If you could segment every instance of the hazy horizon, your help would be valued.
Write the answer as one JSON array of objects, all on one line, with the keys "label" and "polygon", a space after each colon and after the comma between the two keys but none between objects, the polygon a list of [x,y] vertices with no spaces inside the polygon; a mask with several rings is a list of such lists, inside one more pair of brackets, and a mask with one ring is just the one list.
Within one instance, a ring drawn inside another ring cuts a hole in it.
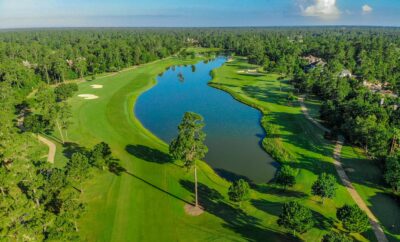
[{"label": "hazy horizon", "polygon": [[84,27],[276,27],[315,26],[367,26],[400,27],[400,1],[392,0],[355,0],[351,1],[341,0],[239,0],[233,3],[228,0],[194,0],[190,1],[168,0],[147,0],[146,2],[134,0],[116,0],[112,1],[102,0],[88,0],[83,2],[78,0],[43,0],[39,1],[31,0],[0,0],[0,29],[29,28],[54,28],[65,27],[69,28]]}]

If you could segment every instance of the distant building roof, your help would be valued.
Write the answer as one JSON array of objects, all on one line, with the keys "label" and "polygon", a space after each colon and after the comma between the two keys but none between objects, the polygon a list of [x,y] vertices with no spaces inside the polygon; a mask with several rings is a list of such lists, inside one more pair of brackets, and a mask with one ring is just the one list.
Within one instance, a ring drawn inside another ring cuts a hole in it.
[{"label": "distant building roof", "polygon": [[353,76],[351,71],[346,69],[342,70],[339,74],[339,77],[343,78],[346,77],[351,77]]},{"label": "distant building roof", "polygon": [[314,68],[318,66],[325,66],[326,64],[326,63],[323,59],[312,55],[310,55],[302,57],[302,59],[307,61],[308,65],[308,68]]},{"label": "distant building roof", "polygon": [[371,91],[375,93],[378,93],[383,95],[388,96],[395,98],[399,98],[397,97],[399,96],[392,91],[393,90],[385,89],[385,87],[387,88],[390,84],[386,82],[383,84],[379,82],[375,83],[369,82],[364,80],[363,85],[366,87]]},{"label": "distant building roof", "polygon": [[301,58],[305,60],[309,63],[307,64],[315,66],[322,65],[322,66],[326,65],[326,63],[323,59],[312,55],[309,55]]}]

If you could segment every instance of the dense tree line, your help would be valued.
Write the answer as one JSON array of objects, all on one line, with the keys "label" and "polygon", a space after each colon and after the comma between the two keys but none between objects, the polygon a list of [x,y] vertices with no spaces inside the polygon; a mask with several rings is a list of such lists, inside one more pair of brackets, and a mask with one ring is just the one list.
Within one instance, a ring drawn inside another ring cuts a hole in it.
[{"label": "dense tree line", "polygon": [[[329,28],[263,28],[241,29],[206,29],[191,33],[191,37],[197,39],[202,46],[209,47],[217,47],[233,51],[238,55],[247,56],[250,63],[261,65],[265,70],[282,74],[291,80],[299,94],[313,94],[318,96],[323,102],[321,117],[329,127],[335,130],[333,136],[340,132],[346,136],[347,140],[353,144],[364,148],[368,155],[382,161],[382,169],[386,170],[385,179],[397,192],[400,181],[400,173],[394,167],[400,167],[399,153],[400,125],[400,101],[398,94],[400,87],[400,29],[396,28],[344,27],[331,27]],[[287,158],[287,154],[277,154],[275,149],[270,153]],[[310,58],[315,59],[313,64]]]},{"label": "dense tree line", "polygon": [[[82,183],[90,176],[90,171],[96,166],[99,170],[112,169],[118,165],[112,160],[110,148],[103,142],[92,149],[72,154],[65,168],[56,168],[33,159],[30,147],[34,147],[32,133],[58,132],[63,142],[68,140],[67,130],[71,120],[71,110],[66,101],[77,89],[77,85],[64,83],[65,80],[93,76],[100,73],[117,71],[129,66],[145,63],[178,53],[182,48],[194,45],[224,49],[249,58],[249,62],[262,66],[264,70],[279,73],[291,80],[299,93],[313,93],[324,101],[321,113],[322,119],[336,132],[341,132],[354,144],[361,146],[373,157],[386,161],[384,180],[396,191],[400,190],[400,176],[399,142],[400,136],[400,102],[397,97],[373,91],[366,87],[364,81],[383,85],[395,94],[400,90],[400,30],[396,28],[332,28],[235,28],[185,29],[83,29],[7,31],[0,32],[0,237],[12,240],[76,240],[78,227],[76,222],[84,209],[84,205],[78,198],[83,189]],[[311,227],[310,212],[294,204],[288,204],[280,218],[280,224],[296,232],[303,232]],[[334,197],[333,179],[322,174],[313,186],[313,193],[323,199]],[[353,208],[345,207],[337,216],[350,231],[362,231],[366,228],[351,228],[352,221],[365,218]],[[233,184],[229,192],[231,200],[239,203],[248,197],[249,188],[243,180]],[[285,188],[295,185],[295,173],[289,166],[278,173],[279,183]],[[315,65],[304,58],[311,55],[320,58],[324,64]],[[189,167],[193,165],[196,155],[187,153],[184,160]],[[294,222],[284,216],[299,212],[301,216]],[[341,236],[333,233],[326,236],[326,242]],[[342,70],[349,70],[353,75],[341,75]],[[202,135],[193,140],[202,142]],[[194,53],[182,53],[194,57]],[[49,84],[58,84],[54,88]]]},{"label": "dense tree line", "polygon": [[2,63],[2,68],[7,70],[14,69],[18,70],[23,69],[29,69],[31,74],[35,74],[48,83],[57,83],[69,79],[80,78],[89,74],[94,75],[98,73],[117,71],[125,67],[144,63],[166,57],[175,53],[183,47],[185,43],[183,34],[179,35],[173,31],[159,30],[142,30],[106,29],[102,30],[88,29],[83,30],[64,30],[13,32],[8,32],[0,34],[0,63]]}]

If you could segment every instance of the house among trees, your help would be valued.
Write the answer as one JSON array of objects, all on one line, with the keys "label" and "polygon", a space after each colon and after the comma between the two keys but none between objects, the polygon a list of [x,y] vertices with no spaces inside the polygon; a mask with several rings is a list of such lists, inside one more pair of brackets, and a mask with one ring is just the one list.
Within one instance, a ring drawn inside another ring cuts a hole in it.
[{"label": "house among trees", "polygon": [[372,92],[375,93],[377,93],[394,98],[398,98],[398,95],[396,94],[391,90],[387,89],[388,88],[390,84],[387,82],[383,83],[383,84],[379,82],[378,83],[374,83],[366,81],[364,81],[363,84],[366,87]]},{"label": "house among trees", "polygon": [[195,39],[191,38],[187,38],[186,41],[186,43],[193,45],[198,45],[199,43],[199,41]]},{"label": "house among trees", "polygon": [[312,55],[309,55],[301,58],[305,60],[308,62],[309,67],[314,68],[317,66],[325,66],[327,64],[322,58],[316,57]]},{"label": "house among trees", "polygon": [[28,61],[29,60],[24,60],[23,62],[22,60],[22,65],[27,68],[31,69],[32,68],[37,68],[38,65],[37,64],[33,64]]},{"label": "house among trees", "polygon": [[351,71],[347,69],[342,70],[339,74],[339,77],[342,78],[344,78],[349,77],[349,78],[353,77],[353,75]]},{"label": "house among trees", "polygon": [[316,57],[312,55],[309,55],[301,58],[307,62],[307,66],[306,64],[305,69],[306,72],[317,67],[323,67],[327,64],[322,58]]}]

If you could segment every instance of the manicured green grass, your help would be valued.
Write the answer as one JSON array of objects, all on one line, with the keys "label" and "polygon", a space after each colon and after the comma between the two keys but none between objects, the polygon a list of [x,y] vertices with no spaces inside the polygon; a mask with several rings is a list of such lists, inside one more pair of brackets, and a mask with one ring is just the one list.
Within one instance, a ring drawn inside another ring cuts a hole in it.
[{"label": "manicured green grass", "polygon": [[[391,241],[400,241],[400,207],[393,195],[388,189],[383,180],[382,173],[382,166],[376,161],[372,160],[366,156],[363,150],[349,145],[345,145],[342,150],[342,163],[355,188],[374,214],[379,219],[385,230],[387,238]],[[313,118],[319,119],[319,112],[321,105],[321,101],[312,96],[307,98],[305,102]]]},{"label": "manicured green grass", "polygon": [[321,106],[322,104],[320,100],[313,96],[307,96],[304,101],[304,102],[308,109],[309,113],[313,119],[318,120],[316,121],[322,122],[320,119],[320,112]]},{"label": "manicured green grass", "polygon": [[352,181],[354,186],[360,195],[367,204],[371,210],[380,221],[384,228],[387,236],[390,241],[400,241],[400,208],[399,203],[385,186],[382,176],[382,171],[377,162],[367,158],[362,150],[347,145],[343,147],[342,156],[342,162],[349,176]]},{"label": "manicured green grass", "polygon": [[[308,233],[301,235],[301,239],[308,241],[319,241],[334,223],[336,208],[352,200],[341,185],[336,199],[327,201],[322,205],[319,199],[310,195],[311,185],[319,173],[325,171],[335,174],[332,162],[333,145],[322,138],[322,134],[304,117],[296,103],[289,104],[286,99],[286,93],[290,88],[287,83],[282,83],[282,92],[276,75],[250,76],[237,74],[237,70],[249,66],[241,59],[227,64],[215,71],[216,77],[214,83],[249,105],[256,106],[264,112],[268,121],[279,126],[279,138],[285,148],[293,155],[294,159],[290,164],[298,169],[297,186],[285,192],[269,184],[258,185],[253,187],[251,199],[243,204],[241,209],[227,201],[228,182],[218,177],[212,169],[204,163],[199,163],[200,201],[207,211],[199,217],[191,217],[185,214],[183,207],[186,202],[193,202],[193,181],[192,174],[181,168],[179,163],[172,162],[167,154],[168,146],[144,128],[134,115],[133,108],[136,100],[140,94],[154,85],[156,76],[170,66],[180,64],[190,64],[197,60],[170,58],[97,80],[79,84],[79,94],[95,94],[100,99],[86,100],[76,97],[70,99],[73,109],[73,125],[69,130],[69,137],[72,142],[90,147],[99,142],[104,141],[110,144],[115,157],[121,160],[121,164],[127,171],[118,175],[113,173],[96,171],[93,176],[85,185],[83,198],[87,205],[87,211],[79,222],[82,238],[89,241],[287,241],[296,239],[286,235],[287,231],[277,226],[276,222],[283,203],[292,200],[297,200],[314,211],[318,224]],[[92,84],[104,85],[103,89],[91,89]],[[59,153],[59,161],[66,160]],[[359,240],[367,240],[363,237],[356,235]]]},{"label": "manicured green grass", "polygon": [[[167,146],[144,128],[134,116],[133,109],[136,98],[143,92],[155,84],[155,77],[171,65],[190,63],[196,60],[184,60],[170,58],[93,82],[81,83],[79,94],[93,94],[100,97],[95,100],[85,100],[75,97],[71,100],[75,122],[69,131],[70,140],[79,144],[84,144],[89,147],[100,141],[104,141],[110,144],[115,155],[127,171],[119,176],[106,172],[97,172],[85,186],[83,198],[88,205],[87,212],[80,221],[80,230],[83,238],[92,241],[206,241],[210,240],[229,241],[261,240],[268,238],[272,241],[290,240],[280,231],[276,231],[275,215],[273,220],[258,211],[242,212],[227,201],[226,196],[228,183],[219,177],[204,163],[200,163],[200,202],[208,211],[199,217],[191,217],[185,214],[183,207],[186,201],[193,202],[193,191],[192,173],[188,173],[177,164],[168,161]],[[91,89],[92,84],[104,84],[104,89]],[[269,222],[273,225],[267,228]]]},{"label": "manicured green grass", "polygon": [[48,147],[44,144],[39,141],[36,135],[33,135],[27,134],[22,137],[26,140],[24,140],[24,144],[26,151],[27,154],[29,154],[29,159],[46,162],[47,161]]},{"label": "manicured green grass", "polygon": [[[297,179],[297,185],[292,189],[291,193],[302,194],[298,199],[305,205],[313,210],[326,221],[330,220],[334,221],[336,208],[343,205],[345,203],[352,204],[353,202],[346,190],[344,186],[340,185],[335,199],[322,206],[319,202],[318,198],[311,196],[310,192],[312,183],[320,173],[327,172],[337,176],[336,172],[332,163],[333,144],[323,138],[323,133],[305,118],[296,102],[288,102],[287,97],[288,93],[292,91],[290,86],[285,81],[279,82],[277,75],[269,74],[261,76],[255,76],[238,73],[236,72],[241,69],[253,69],[257,67],[247,64],[244,59],[239,59],[215,71],[215,78],[212,85],[229,92],[236,98],[245,103],[258,108],[264,113],[268,122],[275,125],[278,129],[275,134],[276,140],[293,158],[290,165],[299,169]],[[322,234],[324,229],[323,227],[318,229],[314,229],[302,237],[309,241]],[[366,239],[374,240],[374,236],[371,231],[365,233]],[[312,115],[317,113],[318,103],[313,102]],[[269,193],[268,188],[265,192]],[[364,239],[359,236],[358,239]]]}]

